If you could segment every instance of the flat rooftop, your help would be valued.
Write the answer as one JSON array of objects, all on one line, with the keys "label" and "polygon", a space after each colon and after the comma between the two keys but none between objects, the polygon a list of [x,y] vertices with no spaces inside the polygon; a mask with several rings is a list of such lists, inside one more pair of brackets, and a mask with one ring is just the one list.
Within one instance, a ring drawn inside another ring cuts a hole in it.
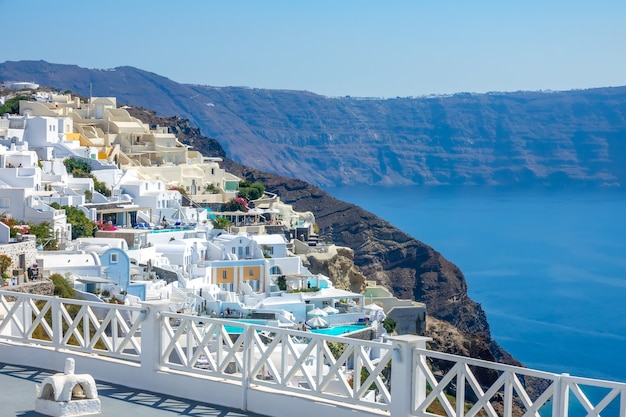
[{"label": "flat rooftop", "polygon": [[[136,417],[170,417],[175,416],[210,417],[265,417],[258,414],[244,412],[240,410],[168,396],[151,392],[142,391],[112,384],[96,381],[102,412],[96,416],[109,417],[131,416]],[[0,362],[0,391],[2,395],[1,415],[9,417],[39,417],[43,415],[34,411],[36,398],[35,387],[47,377],[58,372],[16,365],[7,364]]]}]

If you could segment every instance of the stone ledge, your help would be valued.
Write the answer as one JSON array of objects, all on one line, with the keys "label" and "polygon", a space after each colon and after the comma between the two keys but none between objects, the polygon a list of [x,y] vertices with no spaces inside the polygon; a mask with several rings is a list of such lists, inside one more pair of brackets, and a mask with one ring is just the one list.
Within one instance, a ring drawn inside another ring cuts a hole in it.
[{"label": "stone ledge", "polygon": [[54,283],[46,278],[41,280],[33,281],[11,286],[6,286],[0,287],[0,290],[31,294],[36,295],[41,295],[52,296],[54,293]]}]

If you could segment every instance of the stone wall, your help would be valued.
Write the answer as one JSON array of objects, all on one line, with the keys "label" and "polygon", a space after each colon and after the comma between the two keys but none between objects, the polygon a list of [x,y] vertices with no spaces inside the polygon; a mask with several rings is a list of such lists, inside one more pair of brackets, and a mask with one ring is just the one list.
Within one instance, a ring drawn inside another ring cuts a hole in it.
[{"label": "stone wall", "polygon": [[376,333],[373,329],[369,328],[363,330],[354,332],[350,334],[342,335],[345,337],[353,339],[366,340],[374,340],[376,337]]},{"label": "stone wall", "polygon": [[417,305],[415,306],[402,306],[394,307],[387,313],[387,317],[394,320],[396,324],[395,332],[399,335],[408,334],[423,336],[425,335],[426,325],[426,305]]},{"label": "stone wall", "polygon": [[6,271],[9,276],[13,276],[13,270],[23,268],[19,277],[24,277],[27,269],[29,267],[36,263],[37,253],[36,244],[36,240],[24,240],[24,241],[0,245],[0,253],[10,257],[13,262]]},{"label": "stone wall", "polygon": [[0,287],[3,290],[30,294],[52,296],[54,293],[54,286],[53,282],[47,279],[41,279],[43,280],[34,281],[12,286]]},{"label": "stone wall", "polygon": [[153,266],[152,269],[158,279],[160,279],[164,280],[168,283],[177,282],[178,280],[178,276],[176,272],[167,270],[157,267]]}]

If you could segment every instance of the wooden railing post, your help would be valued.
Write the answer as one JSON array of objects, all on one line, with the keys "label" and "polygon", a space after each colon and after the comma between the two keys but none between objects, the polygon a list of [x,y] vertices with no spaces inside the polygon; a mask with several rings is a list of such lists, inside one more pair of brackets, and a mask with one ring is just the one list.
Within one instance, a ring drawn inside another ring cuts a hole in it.
[{"label": "wooden railing post", "polygon": [[414,361],[413,349],[418,348],[425,349],[427,341],[433,340],[430,338],[412,335],[402,335],[387,338],[392,343],[391,388],[391,396],[390,417],[406,417],[411,415],[416,405],[424,401],[426,397],[426,377],[419,369]]}]

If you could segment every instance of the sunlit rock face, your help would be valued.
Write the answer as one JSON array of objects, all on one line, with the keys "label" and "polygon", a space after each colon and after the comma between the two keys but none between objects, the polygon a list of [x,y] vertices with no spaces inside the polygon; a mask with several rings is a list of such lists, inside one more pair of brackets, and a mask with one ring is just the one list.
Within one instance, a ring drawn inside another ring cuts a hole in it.
[{"label": "sunlit rock face", "polygon": [[[206,138],[190,136],[188,143],[206,156],[227,156],[247,166],[323,186],[362,184],[390,184],[536,186],[570,186],[575,185],[618,186],[626,184],[626,146],[623,139],[626,132],[626,87],[603,88],[557,92],[549,91],[476,94],[462,93],[447,96],[379,98],[327,97],[304,91],[270,90],[255,88],[205,86],[180,84],[161,76],[131,67],[120,67],[113,71],[101,71],[40,61],[0,62],[0,79],[9,80],[23,79],[89,96],[89,85],[93,85],[93,95],[116,96],[117,102],[148,108],[160,115],[188,119]],[[177,123],[172,132],[187,134],[189,126]]]}]

